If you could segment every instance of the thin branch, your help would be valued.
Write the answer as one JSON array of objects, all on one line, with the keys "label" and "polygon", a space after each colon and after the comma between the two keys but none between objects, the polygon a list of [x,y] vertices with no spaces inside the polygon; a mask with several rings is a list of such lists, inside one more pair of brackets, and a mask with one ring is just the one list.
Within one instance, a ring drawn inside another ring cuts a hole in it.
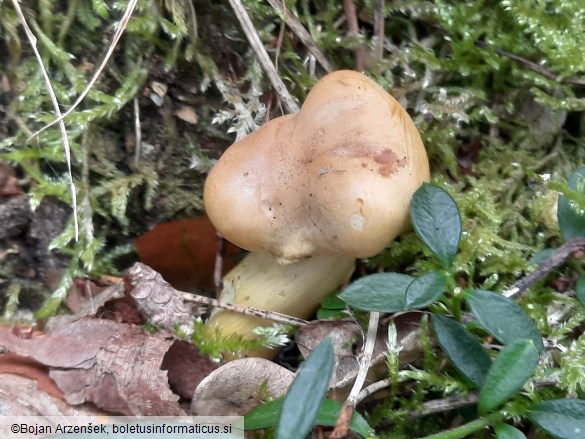
[{"label": "thin branch", "polygon": [[[343,3],[345,15],[347,19],[348,28],[348,32],[349,36],[358,37],[359,35],[359,26],[358,22],[356,9],[353,0],[344,0]],[[355,60],[355,69],[358,71],[362,71],[366,66],[366,59],[367,57],[363,46],[361,44],[354,50]]]},{"label": "thin branch", "polygon": [[333,67],[329,62],[321,50],[314,41],[309,33],[297,18],[287,10],[279,0],[268,0],[268,3],[278,12],[282,15],[286,24],[302,42],[309,51],[316,59],[326,72],[329,73],[335,69]]},{"label": "thin branch", "polygon": [[134,164],[135,168],[139,166],[140,159],[142,146],[142,136],[140,116],[140,111],[138,98],[135,97],[133,100],[135,129],[135,147]]},{"label": "thin branch", "polygon": [[57,114],[59,122],[59,126],[63,140],[68,172],[68,176],[72,201],[74,230],[75,234],[75,241],[79,241],[79,228],[77,210],[77,204],[76,189],[73,181],[71,161],[71,151],[67,132],[63,122],[59,103],[53,88],[49,77],[37,47],[37,39],[30,28],[19,5],[18,0],[13,0],[13,4],[36,57],[42,72],[44,80],[56,114]]},{"label": "thin branch", "polygon": [[512,298],[519,295],[531,286],[548,275],[559,266],[575,252],[580,250],[585,252],[585,237],[579,237],[567,242],[554,251],[550,256],[533,271],[529,274],[515,283],[503,293],[504,296]]},{"label": "thin branch", "polygon": [[294,326],[302,326],[309,323],[305,320],[272,311],[265,310],[222,302],[216,299],[190,293],[179,291],[177,292],[183,300],[187,302],[202,304],[218,308],[251,316],[258,317],[263,319]]},{"label": "thin branch", "polygon": [[375,345],[380,314],[379,312],[371,312],[369,318],[368,329],[363,351],[361,356],[359,369],[353,386],[341,410],[334,429],[329,438],[338,439],[343,438],[347,435],[349,428],[349,424],[356,406],[359,400],[359,394],[362,389],[370,367]]},{"label": "thin branch", "polygon": [[269,56],[249,16],[240,0],[228,0],[241,25],[244,32],[262,67],[266,73],[276,92],[280,98],[285,108],[288,113],[295,113],[299,111],[299,106],[290,94],[271,61]]},{"label": "thin branch", "polygon": [[[130,0],[113,38],[111,43],[102,62],[94,74],[94,75],[86,87],[78,98],[68,111],[62,114],[59,111],[59,117],[39,130],[34,133],[31,137],[35,137],[45,130],[56,124],[61,122],[64,118],[71,114],[84,99],[95,84],[106,66],[127,26],[138,1],[139,0]],[[17,0],[13,0],[15,3]]]},{"label": "thin branch", "polygon": [[[288,325],[299,326],[307,324],[305,320],[275,312],[226,303],[204,296],[189,293],[177,290],[165,281],[161,274],[145,264],[137,262],[125,272],[124,279],[127,289],[127,293],[137,301],[143,304],[145,308],[152,310],[175,308],[178,310],[177,315],[184,315],[183,302],[200,304],[274,321]],[[165,319],[170,314],[165,311]]]},{"label": "thin branch", "polygon": [[[495,49],[495,52],[500,55],[508,58],[539,74],[548,79],[554,80],[563,83],[574,85],[581,87],[585,87],[585,79],[575,78],[577,77],[559,78],[559,75],[553,71],[537,63],[515,54],[501,49]],[[476,46],[483,48],[490,48],[489,44],[484,41],[476,41]]]},{"label": "thin branch", "polygon": [[384,48],[385,30],[385,25],[384,8],[385,0],[375,0],[374,27],[374,34],[376,38],[375,47],[375,58],[378,63],[383,59]]}]

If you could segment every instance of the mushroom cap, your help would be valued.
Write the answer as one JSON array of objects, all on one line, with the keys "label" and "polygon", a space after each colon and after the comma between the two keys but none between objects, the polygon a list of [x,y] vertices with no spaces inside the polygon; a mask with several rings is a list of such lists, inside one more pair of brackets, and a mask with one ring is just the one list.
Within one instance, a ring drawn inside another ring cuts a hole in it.
[{"label": "mushroom cap", "polygon": [[392,240],[407,228],[409,223],[408,208],[411,197],[422,183],[429,180],[429,165],[425,149],[419,134],[410,117],[399,103],[374,82],[362,74],[351,71],[337,71],[322,78],[310,92],[299,113],[283,116],[272,120],[256,131],[227,149],[206,179],[204,195],[206,211],[215,227],[231,242],[250,251],[269,251],[284,264],[322,254],[340,254],[359,258],[370,257],[380,252]]}]

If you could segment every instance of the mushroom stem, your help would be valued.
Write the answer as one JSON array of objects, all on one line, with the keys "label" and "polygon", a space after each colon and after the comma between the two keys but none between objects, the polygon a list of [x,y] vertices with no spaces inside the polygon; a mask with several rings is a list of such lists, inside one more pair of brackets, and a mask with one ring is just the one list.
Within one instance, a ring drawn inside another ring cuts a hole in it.
[{"label": "mushroom stem", "polygon": [[[218,300],[233,304],[277,312],[304,319],[309,318],[316,310],[323,299],[346,281],[354,270],[355,259],[344,255],[320,255],[291,264],[280,264],[269,252],[252,252],[223,278],[223,287]],[[215,310],[209,320],[209,327],[220,329],[222,335],[239,334],[247,338],[253,337],[252,330],[260,326],[270,326],[272,322],[258,318],[223,310]],[[245,354],[265,357],[274,355],[274,351],[262,351]]]}]

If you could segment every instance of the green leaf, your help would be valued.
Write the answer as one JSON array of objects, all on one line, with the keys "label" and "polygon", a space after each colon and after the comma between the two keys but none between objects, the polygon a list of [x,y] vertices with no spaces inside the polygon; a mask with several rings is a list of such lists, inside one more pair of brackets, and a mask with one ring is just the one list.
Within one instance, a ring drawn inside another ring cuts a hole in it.
[{"label": "green leaf", "polygon": [[446,289],[447,278],[443,273],[435,272],[429,272],[415,279],[408,287],[406,291],[406,302],[405,307],[408,309],[418,309],[426,307],[438,300]]},{"label": "green leaf", "polygon": [[280,439],[304,439],[312,428],[328,387],[334,364],[334,352],[331,338],[326,338],[312,352],[302,366],[290,387],[284,400],[277,428],[276,436]]},{"label": "green leaf", "polygon": [[580,439],[585,437],[585,400],[575,399],[561,399],[541,402],[530,410],[527,415],[528,419],[556,438],[569,439]]},{"label": "green leaf", "polygon": [[343,300],[349,305],[357,309],[368,311],[391,312],[401,311],[406,309],[406,292],[408,287],[413,280],[412,276],[396,273],[378,273],[362,277],[348,286],[339,296]]},{"label": "green leaf", "polygon": [[413,196],[410,206],[410,212],[412,223],[416,232],[445,268],[450,268],[457,253],[462,231],[460,212],[454,200],[446,190],[430,184],[424,183]]},{"label": "green leaf", "polygon": [[[246,414],[244,421],[244,426],[245,430],[253,430],[276,427],[281,412],[284,398],[280,398],[275,400],[270,401]],[[322,403],[313,425],[331,426],[335,426],[338,416],[342,406],[342,402],[326,399]],[[358,413],[354,411],[350,423],[350,429],[361,436],[366,437],[371,435],[372,430],[365,419]]]},{"label": "green leaf", "polygon": [[496,439],[526,439],[526,436],[519,430],[514,427],[504,423],[499,423],[494,428],[496,435]]},{"label": "green leaf", "polygon": [[544,350],[542,339],[533,321],[514,300],[492,292],[481,290],[473,290],[466,298],[473,312],[482,326],[493,336],[504,345],[509,344],[517,340],[528,339],[532,340],[539,353]]},{"label": "green leaf", "polygon": [[[581,207],[576,205],[575,201],[571,201],[567,196],[560,194],[558,201],[557,215],[560,229],[563,236],[566,241],[570,240],[577,237],[585,236],[585,214],[579,211]],[[574,196],[583,196],[585,192],[585,166],[575,172],[568,180],[568,187],[575,192]]]},{"label": "green leaf", "polygon": [[459,323],[445,316],[432,314],[431,319],[432,323],[439,345],[456,368],[474,384],[476,388],[481,388],[489,371],[492,362],[487,352],[480,342]]},{"label": "green leaf", "polygon": [[526,382],[533,374],[538,364],[538,353],[531,340],[518,340],[502,349],[490,369],[480,392],[478,407],[480,414],[486,414],[499,406],[515,394]]},{"label": "green leaf", "polygon": [[585,277],[581,277],[577,280],[576,287],[576,297],[580,304],[585,307]]}]

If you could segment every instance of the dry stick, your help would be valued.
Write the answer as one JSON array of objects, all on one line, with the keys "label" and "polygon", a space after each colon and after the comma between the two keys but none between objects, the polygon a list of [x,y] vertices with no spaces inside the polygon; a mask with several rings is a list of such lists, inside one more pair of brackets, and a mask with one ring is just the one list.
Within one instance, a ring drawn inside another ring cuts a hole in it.
[{"label": "dry stick", "polygon": [[293,317],[280,313],[272,311],[268,311],[255,308],[231,304],[207,297],[193,294],[176,290],[178,294],[185,302],[189,302],[207,305],[213,307],[221,308],[226,310],[277,322],[294,326],[302,326],[309,323],[305,320]]},{"label": "dry stick", "polygon": [[140,116],[139,100],[135,97],[133,101],[135,121],[135,147],[134,166],[137,167],[139,166],[142,144],[142,138]]},{"label": "dry stick", "polygon": [[287,26],[289,27],[321,65],[328,74],[334,70],[333,66],[329,62],[321,50],[314,41],[309,33],[295,16],[290,13],[279,0],[268,0],[268,3],[278,12],[283,15],[284,20]]},{"label": "dry stick", "polygon": [[62,119],[60,107],[58,100],[55,94],[49,77],[37,47],[37,39],[30,28],[19,5],[18,0],[13,0],[13,4],[29,41],[34,52],[42,72],[46,86],[56,113],[59,118],[59,126],[63,140],[68,171],[68,176],[72,201],[74,229],[76,242],[79,238],[79,230],[77,210],[77,204],[76,191],[72,176],[71,157],[71,153],[70,146],[66,129]]},{"label": "dry stick", "polygon": [[[349,35],[352,36],[359,36],[359,28],[356,10],[353,0],[344,0],[343,2],[345,15],[347,19]],[[356,64],[355,68],[357,71],[361,71],[365,68],[366,64],[366,55],[364,49],[361,45],[354,50]]]},{"label": "dry stick", "polygon": [[371,312],[369,318],[368,329],[363,351],[361,356],[359,369],[353,386],[341,410],[334,429],[329,438],[337,439],[344,438],[347,434],[349,429],[349,425],[354,411],[357,404],[360,392],[363,386],[369,370],[375,345],[380,314],[379,312]]},{"label": "dry stick", "polygon": [[225,254],[226,241],[224,237],[218,232],[216,232],[216,236],[218,247],[215,258],[213,279],[216,293],[216,297],[219,297],[221,292],[223,288],[222,276],[223,270],[223,261]]},{"label": "dry stick", "polygon": [[[512,60],[543,76],[548,79],[555,80],[559,82],[578,86],[585,87],[585,80],[573,77],[559,79],[559,75],[553,71],[539,64],[522,57],[513,53],[505,51],[501,49],[495,49],[496,53]],[[489,44],[484,41],[476,41],[476,46],[483,48],[490,48]]]},{"label": "dry stick", "polygon": [[256,31],[251,20],[244,7],[241,0],[228,0],[241,25],[243,30],[261,65],[268,77],[288,113],[295,113],[299,111],[299,106],[290,94],[271,61],[269,56]]},{"label": "dry stick", "polygon": [[385,0],[375,0],[374,27],[374,34],[376,38],[375,55],[376,61],[379,62],[383,59],[384,47],[385,31],[384,8]]},{"label": "dry stick", "polygon": [[518,281],[505,291],[503,293],[504,296],[512,298],[520,294],[535,283],[542,279],[559,266],[575,252],[581,250],[585,250],[585,237],[579,237],[567,242],[558,248],[542,263],[533,271],[528,275]]},{"label": "dry stick", "polygon": [[87,95],[97,81],[113,53],[115,48],[124,32],[135,8],[138,0],[130,0],[130,1],[119,24],[114,35],[111,43],[102,62],[96,71],[94,75],[86,87],[78,98],[68,111],[62,114],[59,111],[59,117],[39,130],[34,133],[31,138],[36,136],[45,130],[57,123],[61,123],[62,120],[74,111],[81,102]]}]

